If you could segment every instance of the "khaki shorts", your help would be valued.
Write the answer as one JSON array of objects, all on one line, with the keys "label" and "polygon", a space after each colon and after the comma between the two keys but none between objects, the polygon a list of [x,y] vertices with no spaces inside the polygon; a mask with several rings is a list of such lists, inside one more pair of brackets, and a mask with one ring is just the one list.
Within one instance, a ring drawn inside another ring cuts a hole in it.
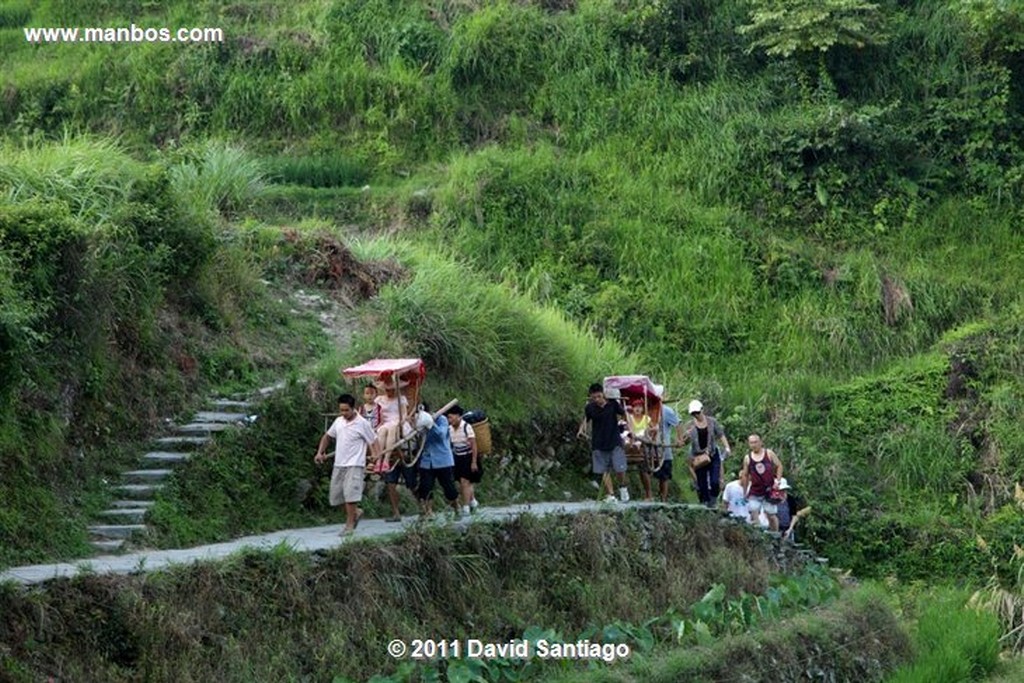
[{"label": "khaki shorts", "polygon": [[754,513],[757,513],[763,510],[768,515],[777,515],[778,509],[778,504],[769,502],[766,498],[750,496],[748,499],[748,510]]},{"label": "khaki shorts", "polygon": [[344,503],[357,503],[361,501],[364,487],[365,468],[361,466],[353,467],[337,467],[333,468],[330,486],[329,505],[338,506]]}]

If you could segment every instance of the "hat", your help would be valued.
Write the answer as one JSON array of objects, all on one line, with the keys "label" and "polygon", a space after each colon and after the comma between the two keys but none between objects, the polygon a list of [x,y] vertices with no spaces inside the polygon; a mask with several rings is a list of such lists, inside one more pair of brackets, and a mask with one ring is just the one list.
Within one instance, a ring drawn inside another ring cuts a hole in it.
[{"label": "hat", "polygon": [[692,400],[689,404],[687,412],[691,414],[693,413],[702,412],[703,408],[703,404],[698,400]]},{"label": "hat", "polygon": [[777,488],[780,490],[788,490],[792,488],[785,478],[780,478],[779,483]]}]

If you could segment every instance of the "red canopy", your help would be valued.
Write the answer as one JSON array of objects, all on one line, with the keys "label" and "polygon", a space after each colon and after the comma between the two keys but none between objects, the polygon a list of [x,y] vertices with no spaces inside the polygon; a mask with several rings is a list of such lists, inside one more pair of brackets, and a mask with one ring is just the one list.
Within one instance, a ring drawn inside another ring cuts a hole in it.
[{"label": "red canopy", "polygon": [[618,400],[627,405],[634,401],[641,401],[647,413],[650,417],[652,425],[659,425],[661,417],[661,406],[664,389],[662,385],[654,384],[649,377],[641,375],[631,375],[627,376],[612,376],[604,378],[603,384],[606,395],[612,400]]},{"label": "red canopy", "polygon": [[627,376],[612,376],[604,378],[604,388],[606,393],[610,390],[616,390],[623,396],[632,398],[645,396],[660,400],[664,392],[664,387],[653,383],[647,376],[639,375],[631,375]]},{"label": "red canopy", "polygon": [[408,382],[412,384],[420,384],[425,377],[425,366],[422,360],[417,359],[374,359],[357,366],[344,369],[341,374],[350,379],[369,377],[389,382],[397,375],[400,381]]}]

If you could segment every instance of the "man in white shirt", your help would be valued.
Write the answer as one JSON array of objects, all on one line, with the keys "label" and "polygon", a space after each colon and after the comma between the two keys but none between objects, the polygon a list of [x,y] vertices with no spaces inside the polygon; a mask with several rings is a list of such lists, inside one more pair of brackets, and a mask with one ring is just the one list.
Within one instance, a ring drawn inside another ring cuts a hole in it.
[{"label": "man in white shirt", "polygon": [[739,479],[735,479],[726,484],[722,497],[723,509],[733,517],[744,519],[749,522],[749,514],[746,497]]},{"label": "man in white shirt", "polygon": [[[732,517],[744,519],[747,522],[752,524],[749,512],[747,496],[739,479],[734,479],[725,486],[722,497],[722,502],[723,510],[728,512]],[[759,526],[763,529],[768,527],[769,523],[767,518],[762,510],[758,517]]]},{"label": "man in white shirt", "polygon": [[366,463],[366,447],[370,446],[371,458],[376,461],[380,452],[376,435],[369,422],[358,413],[356,399],[349,394],[343,394],[338,399],[339,416],[321,438],[314,460],[318,465],[327,459],[326,450],[329,440],[334,439],[335,443],[334,465],[331,479],[329,504],[334,507],[345,504],[346,524],[340,535],[346,536],[354,532],[363,513],[359,506],[362,497]]}]

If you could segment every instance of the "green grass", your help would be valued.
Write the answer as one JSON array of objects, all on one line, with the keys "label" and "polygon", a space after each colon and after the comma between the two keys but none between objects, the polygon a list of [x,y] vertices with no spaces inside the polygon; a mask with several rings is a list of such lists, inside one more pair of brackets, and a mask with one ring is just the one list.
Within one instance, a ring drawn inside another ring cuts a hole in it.
[{"label": "green grass", "polygon": [[[745,633],[722,638],[702,647],[681,647],[632,656],[628,662],[614,667],[601,667],[593,671],[567,673],[547,679],[561,683],[589,680],[606,683],[730,680],[738,676],[753,681],[798,680],[810,671],[839,680],[879,681],[909,655],[909,644],[889,606],[878,591],[862,588],[846,591],[837,603],[796,616],[769,623]],[[866,634],[885,634],[878,638]]]},{"label": "green grass", "polygon": [[[109,495],[102,482],[135,465],[141,439],[155,430],[161,420],[193,404],[195,392],[249,390],[324,350],[320,325],[299,319],[260,282],[260,266],[253,256],[227,241],[218,242],[213,211],[230,209],[250,185],[235,183],[240,175],[251,179],[242,157],[230,150],[217,168],[211,163],[202,170],[208,187],[185,189],[172,180],[176,166],[140,162],[108,139],[68,138],[57,144],[0,145],[0,356],[0,436],[2,565],[86,555],[85,527]],[[37,526],[35,514],[47,514],[48,526]]]},{"label": "green grass", "polygon": [[[553,630],[571,637],[594,628],[633,624],[627,632],[670,609],[686,613],[717,583],[729,600],[743,592],[762,595],[778,572],[765,553],[766,538],[745,527],[724,526],[705,512],[677,510],[659,513],[593,514],[539,519],[529,516],[504,524],[474,524],[464,532],[426,525],[389,541],[351,543],[317,557],[280,547],[267,552],[243,552],[228,560],[127,577],[86,576],[27,591],[11,586],[0,587],[0,625],[13,636],[5,640],[3,671],[14,680],[31,680],[60,672],[80,680],[130,680],[142,676],[236,681],[294,677],[367,679],[375,673],[390,674],[404,665],[379,654],[390,640],[424,637],[506,639],[530,629]],[[903,639],[888,611],[876,601],[852,602],[832,613],[809,617],[774,633],[780,643],[846,641],[856,633],[882,636],[869,650],[881,671],[894,666]],[[661,643],[671,636],[663,626],[650,621],[650,639]],[[560,673],[559,666],[537,667],[540,681]],[[45,633],[47,648],[38,648],[38,634]],[[845,661],[842,670],[856,671],[854,662]],[[327,634],[311,645],[310,633]],[[737,647],[723,637],[723,650]]]},{"label": "green grass", "polygon": [[[510,293],[508,288],[479,279],[464,266],[440,258],[425,251],[418,251],[410,262],[414,274],[408,283],[382,291],[380,306],[388,326],[405,344],[404,348],[421,357],[450,385],[470,400],[486,405],[512,422],[537,414],[562,417],[574,415],[579,404],[554,387],[564,387],[570,395],[582,397],[589,383],[631,363],[626,353],[614,342],[598,340],[594,335],[574,327],[558,311],[536,307],[527,298]],[[376,354],[370,347],[365,349],[371,356]]]},{"label": "green grass", "polygon": [[266,185],[265,178],[266,174],[260,163],[249,156],[239,147],[209,141],[191,154],[185,153],[186,159],[170,167],[170,180],[173,190],[179,195],[181,204],[190,207],[200,218],[203,212],[232,214],[236,213],[260,196]]},{"label": "green grass", "polygon": [[268,168],[267,176],[274,182],[316,188],[329,188],[355,186],[362,186],[369,177],[367,170],[364,166],[348,157],[338,154],[296,157],[291,155],[272,158],[265,162]]},{"label": "green grass", "polygon": [[1000,625],[993,614],[964,606],[964,595],[941,594],[923,596],[920,611],[917,615],[917,630],[915,636],[916,659],[886,679],[888,683],[933,682],[938,683],[985,680],[995,671],[999,662],[999,645]]},{"label": "green grass", "polygon": [[[583,386],[604,373],[646,372],[665,382],[677,401],[698,395],[722,418],[735,442],[751,431],[763,432],[807,488],[824,498],[807,535],[859,571],[907,576],[947,573],[979,578],[991,568],[968,551],[1024,473],[1021,424],[1020,331],[1022,65],[1012,46],[1014,18],[959,11],[949,3],[920,1],[882,7],[891,40],[864,50],[834,47],[818,63],[763,58],[734,29],[749,21],[745,2],[666,2],[627,8],[606,0],[581,0],[566,12],[542,3],[297,2],[283,8],[260,2],[84,3],[13,4],[1,19],[6,61],[0,85],[6,223],[21,227],[20,249],[0,249],[0,311],[7,359],[36,357],[53,330],[40,321],[71,308],[56,284],[55,254],[90,250],[106,284],[74,295],[102,302],[103,324],[78,327],[91,352],[81,382],[88,387],[120,386],[98,329],[114,330],[146,360],[160,359],[164,300],[222,334],[256,320],[263,328],[286,327],[279,311],[247,303],[260,277],[309,278],[322,244],[282,236],[320,230],[364,237],[360,254],[398,257],[408,272],[365,309],[373,328],[358,336],[346,360],[393,352],[423,355],[432,367],[431,391],[479,404],[510,425],[576,415]],[[222,25],[231,38],[220,46],[30,46],[18,40],[16,23],[141,22]],[[272,367],[243,342],[185,354],[224,389],[240,389]],[[950,395],[952,368],[965,358],[964,390]],[[61,372],[50,367],[40,393],[53,399]],[[98,401],[83,415],[90,426],[110,417]],[[533,439],[518,434],[513,449],[530,452]],[[124,391],[110,403],[116,413],[132,392]],[[217,251],[217,240],[251,252]],[[56,236],[48,248],[31,236]],[[222,141],[243,141],[246,154]],[[225,231],[224,216],[242,222]]]}]

